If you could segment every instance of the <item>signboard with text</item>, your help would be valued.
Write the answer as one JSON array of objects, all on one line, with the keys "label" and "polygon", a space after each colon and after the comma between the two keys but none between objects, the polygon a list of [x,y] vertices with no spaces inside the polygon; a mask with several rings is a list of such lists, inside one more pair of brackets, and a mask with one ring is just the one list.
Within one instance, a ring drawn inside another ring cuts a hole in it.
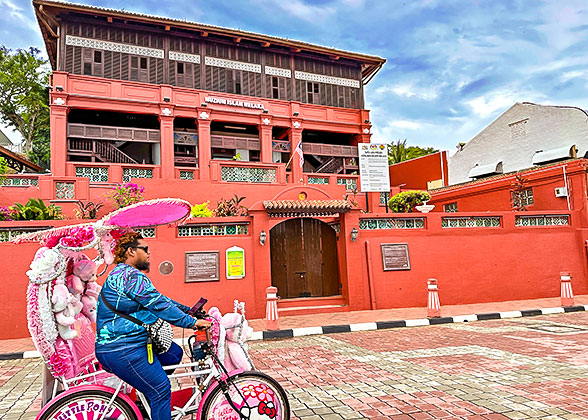
[{"label": "signboard with text", "polygon": [[382,259],[384,271],[405,270],[411,270],[408,248],[408,243],[383,243],[381,246]]},{"label": "signboard with text", "polygon": [[362,143],[358,143],[360,178],[360,192],[390,192],[390,187],[388,156],[388,149],[386,144]]},{"label": "signboard with text", "polygon": [[185,282],[216,281],[220,281],[219,270],[219,251],[212,251],[210,252],[186,252],[186,261]]},{"label": "signboard with text", "polygon": [[226,263],[227,279],[239,279],[245,277],[245,260],[244,249],[236,246],[226,249]]}]

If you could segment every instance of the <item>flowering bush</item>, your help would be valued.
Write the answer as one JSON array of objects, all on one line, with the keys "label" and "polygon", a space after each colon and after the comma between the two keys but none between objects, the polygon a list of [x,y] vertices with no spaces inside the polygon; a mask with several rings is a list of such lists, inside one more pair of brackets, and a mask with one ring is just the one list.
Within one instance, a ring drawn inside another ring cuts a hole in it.
[{"label": "flowering bush", "polygon": [[205,202],[201,204],[195,204],[191,209],[191,216],[196,218],[197,217],[212,217],[214,213],[210,210],[208,206],[210,202],[208,201]]},{"label": "flowering bush", "polygon": [[144,187],[138,185],[134,183],[126,183],[124,184],[120,184],[114,187],[114,191],[109,198],[114,201],[115,208],[118,209],[137,203],[143,200]]},{"label": "flowering bush", "polygon": [[10,221],[12,220],[11,216],[11,212],[9,208],[7,207],[0,206],[0,221]]}]

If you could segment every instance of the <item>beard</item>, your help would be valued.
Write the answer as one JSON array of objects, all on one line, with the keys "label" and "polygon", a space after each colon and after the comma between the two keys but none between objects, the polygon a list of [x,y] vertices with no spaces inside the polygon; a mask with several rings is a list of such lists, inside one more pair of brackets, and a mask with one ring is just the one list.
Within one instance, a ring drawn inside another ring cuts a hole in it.
[{"label": "beard", "polygon": [[141,271],[146,271],[148,272],[150,268],[150,262],[146,260],[144,260],[136,263],[136,268]]}]

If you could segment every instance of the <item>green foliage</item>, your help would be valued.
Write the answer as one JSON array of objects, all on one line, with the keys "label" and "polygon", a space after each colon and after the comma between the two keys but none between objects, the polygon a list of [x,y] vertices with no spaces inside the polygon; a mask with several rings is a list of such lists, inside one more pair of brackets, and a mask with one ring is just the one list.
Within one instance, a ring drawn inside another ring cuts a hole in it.
[{"label": "green foliage", "polygon": [[232,158],[232,160],[239,161],[243,160],[242,159],[242,158],[240,153],[236,153]]},{"label": "green foliage", "polygon": [[[47,155],[38,149],[48,148],[49,118],[49,97],[48,93],[49,77],[49,69],[45,60],[39,58],[40,51],[35,48],[24,50],[20,49],[13,51],[4,46],[0,46],[0,121],[16,129],[22,136],[24,140],[24,153],[34,152],[34,157]],[[38,151],[34,151],[34,145],[38,141],[44,146],[37,146]]]},{"label": "green foliage", "polygon": [[79,199],[76,203],[79,209],[75,209],[74,212],[77,218],[82,219],[96,219],[98,210],[105,205],[101,203],[97,203],[90,201],[83,202]]},{"label": "green foliage", "polygon": [[0,186],[6,177],[4,175],[7,173],[8,169],[8,164],[5,158],[0,157]]},{"label": "green foliage", "polygon": [[210,202],[206,201],[201,204],[195,204],[191,209],[191,216],[196,218],[201,217],[212,217],[214,213],[210,210],[208,206]]},{"label": "green foliage", "polygon": [[10,218],[13,220],[52,220],[63,219],[62,211],[61,207],[51,204],[47,207],[41,199],[34,199],[32,198],[24,205],[17,203],[10,207]]},{"label": "green foliage", "polygon": [[438,150],[431,147],[426,148],[422,148],[417,146],[406,146],[407,139],[402,140],[398,140],[388,145],[388,160],[390,165],[430,154],[438,152]]},{"label": "green foliage", "polygon": [[134,183],[126,183],[124,184],[120,184],[114,187],[114,192],[108,198],[114,202],[115,209],[119,209],[139,202],[144,199],[143,194],[145,188]]},{"label": "green foliage", "polygon": [[234,197],[228,200],[222,199],[217,203],[217,207],[214,212],[214,215],[218,217],[241,216],[248,216],[248,211],[246,207],[240,204],[246,197],[240,197],[235,194]]},{"label": "green foliage", "polygon": [[522,176],[521,174],[517,174],[512,184],[511,193],[511,203],[513,210],[518,211],[526,211],[526,206],[522,198],[524,193],[523,192],[527,187],[527,179]]},{"label": "green foliage", "polygon": [[404,191],[397,194],[390,198],[388,202],[388,206],[393,212],[398,213],[406,213],[411,212],[417,206],[422,204],[431,198],[429,193],[425,191],[410,190],[408,191]]}]

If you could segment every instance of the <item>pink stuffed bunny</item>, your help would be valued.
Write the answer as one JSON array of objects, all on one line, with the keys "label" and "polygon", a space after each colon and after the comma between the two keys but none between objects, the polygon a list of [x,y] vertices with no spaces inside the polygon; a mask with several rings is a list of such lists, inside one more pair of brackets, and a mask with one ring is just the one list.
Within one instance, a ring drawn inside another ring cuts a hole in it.
[{"label": "pink stuffed bunny", "polygon": [[225,314],[222,318],[221,322],[225,329],[226,333],[226,354],[224,364],[228,371],[239,369],[250,370],[253,368],[248,353],[248,347],[246,341],[247,337],[252,331],[243,315],[239,313],[234,312]]},{"label": "pink stuffed bunny", "polygon": [[91,322],[96,323],[96,311],[97,299],[100,292],[101,288],[96,282],[89,282],[86,287],[86,290],[82,300],[83,307],[82,312]]}]

